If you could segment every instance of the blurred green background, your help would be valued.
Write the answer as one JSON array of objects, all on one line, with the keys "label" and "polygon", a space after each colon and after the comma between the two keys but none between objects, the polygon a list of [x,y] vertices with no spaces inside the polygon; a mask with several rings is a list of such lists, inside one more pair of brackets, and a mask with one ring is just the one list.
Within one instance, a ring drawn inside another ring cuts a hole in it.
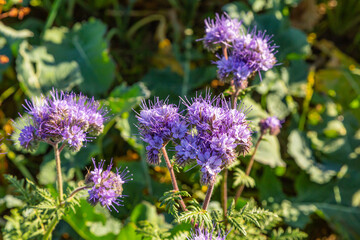
[{"label": "blurred green background", "polygon": [[[213,54],[205,51],[201,42],[195,41],[204,35],[204,19],[225,11],[232,17],[241,19],[247,27],[257,25],[259,29],[266,29],[279,47],[276,56],[281,65],[263,75],[263,82],[257,78],[250,83],[252,87],[242,98],[246,105],[252,105],[253,109],[249,115],[254,131],[260,119],[272,114],[286,121],[278,137],[269,136],[261,143],[251,175],[256,181],[256,188],[244,190],[242,202],[254,197],[258,204],[279,214],[284,220],[283,225],[301,228],[312,239],[360,239],[360,110],[360,0],[250,0],[246,1],[192,0],[117,1],[113,0],[55,0],[5,1],[0,2],[0,131],[2,138],[0,161],[0,225],[10,224],[3,217],[12,214],[23,204],[14,197],[15,193],[2,174],[11,174],[21,178],[27,178],[50,189],[54,189],[56,176],[54,154],[49,146],[42,144],[36,152],[28,153],[12,143],[11,136],[18,113],[24,113],[22,106],[25,99],[47,93],[52,88],[81,92],[100,100],[111,112],[103,134],[76,154],[66,151],[62,152],[62,164],[66,185],[75,185],[84,179],[85,167],[91,165],[91,157],[109,160],[113,157],[117,166],[128,166],[134,177],[125,187],[125,205],[118,213],[97,207],[93,208],[84,200],[81,207],[61,221],[54,233],[54,239],[142,239],[135,231],[137,221],[148,219],[163,229],[170,228],[172,219],[159,204],[158,200],[164,192],[171,189],[171,181],[165,166],[151,167],[145,162],[144,145],[138,138],[133,109],[137,109],[141,100],[155,96],[168,97],[172,103],[178,103],[178,96],[192,96],[208,87],[216,94],[223,92],[229,87],[216,80],[216,67],[210,63],[216,59]],[[198,168],[177,174],[181,189],[187,190],[201,202],[205,198],[206,187],[200,186]],[[220,187],[216,186],[212,207],[220,208]],[[241,166],[245,168],[249,157],[241,158]],[[234,196],[236,188],[231,188],[228,195]],[[230,187],[234,175],[230,172]]]}]

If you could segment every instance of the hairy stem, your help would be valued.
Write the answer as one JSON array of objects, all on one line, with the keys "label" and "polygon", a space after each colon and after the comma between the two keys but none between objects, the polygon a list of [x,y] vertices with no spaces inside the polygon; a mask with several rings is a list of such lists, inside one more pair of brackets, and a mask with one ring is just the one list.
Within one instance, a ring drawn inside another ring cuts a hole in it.
[{"label": "hairy stem", "polygon": [[59,221],[58,215],[57,217],[55,214],[55,216],[50,223],[48,228],[43,237],[43,240],[49,240],[47,239],[51,238],[53,230],[55,229],[55,227]]},{"label": "hairy stem", "polygon": [[222,197],[223,209],[224,219],[226,218],[227,212],[227,185],[228,173],[228,169],[226,168],[224,169],[223,178],[222,193]]},{"label": "hairy stem", "polygon": [[[262,132],[261,134],[255,146],[255,147],[254,151],[252,155],[249,163],[246,170],[246,174],[248,177],[250,173],[253,165],[256,152],[262,139],[264,134]],[[236,193],[235,198],[235,203],[237,200],[241,195],[245,187],[244,183],[243,185],[239,186],[239,187]]]},{"label": "hairy stem", "polygon": [[[173,168],[173,166],[171,164],[165,148],[165,147],[166,146],[162,147],[162,152],[170,174],[173,187],[174,191],[179,191],[179,190],[176,179],[175,174]],[[185,204],[181,196],[180,195],[180,200],[179,200],[181,207],[183,211],[187,211],[186,205]]]},{"label": "hairy stem", "polygon": [[62,175],[61,168],[60,151],[58,145],[58,143],[57,143],[53,145],[54,149],[56,164],[57,176],[57,180],[59,195],[59,202],[62,203],[63,199],[63,188]]},{"label": "hairy stem", "polygon": [[208,187],[206,194],[206,195],[202,208],[205,210],[207,210],[213,191],[215,183],[215,177],[213,177],[212,181],[211,181],[209,186]]},{"label": "hairy stem", "polygon": [[82,186],[75,189],[69,196],[66,200],[61,203],[61,205],[64,205],[66,201],[70,201],[77,193],[88,188],[91,188],[91,186],[84,185],[86,186]]}]

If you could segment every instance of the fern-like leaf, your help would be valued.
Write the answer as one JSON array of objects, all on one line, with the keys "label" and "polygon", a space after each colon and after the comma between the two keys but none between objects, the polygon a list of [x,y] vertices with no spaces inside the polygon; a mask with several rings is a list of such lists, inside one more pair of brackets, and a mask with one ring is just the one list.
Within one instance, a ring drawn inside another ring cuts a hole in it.
[{"label": "fern-like leaf", "polygon": [[305,239],[309,236],[307,234],[303,232],[298,229],[293,229],[290,227],[289,227],[285,230],[284,231],[281,227],[277,230],[273,230],[272,232],[271,239],[274,240],[298,240]]},{"label": "fern-like leaf", "polygon": [[171,190],[166,192],[165,192],[163,196],[160,199],[161,202],[160,207],[163,206],[165,206],[166,211],[172,215],[176,218],[178,217],[178,213],[179,205],[178,200],[179,202],[182,198],[183,197],[190,197],[190,195],[188,192],[184,191],[177,191]]},{"label": "fern-like leaf", "polygon": [[238,187],[236,186],[244,185],[249,188],[251,187],[251,188],[255,187],[255,180],[251,177],[247,175],[246,174],[246,173],[239,169],[236,169],[234,174],[234,178],[233,187]]}]

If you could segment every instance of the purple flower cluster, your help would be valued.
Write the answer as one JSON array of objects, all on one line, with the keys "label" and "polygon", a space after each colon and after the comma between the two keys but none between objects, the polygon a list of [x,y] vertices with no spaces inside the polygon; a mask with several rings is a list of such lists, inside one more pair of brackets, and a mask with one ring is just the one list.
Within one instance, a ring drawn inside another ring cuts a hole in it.
[{"label": "purple flower cluster", "polygon": [[205,228],[203,229],[198,228],[193,232],[192,232],[190,237],[186,238],[189,240],[225,240],[226,238],[226,234],[225,236],[221,236],[221,235],[219,232],[217,236],[213,235],[213,232],[208,232]]},{"label": "purple flower cluster", "polygon": [[[205,48],[212,51],[219,47],[219,46],[225,48],[226,56],[219,56],[219,60],[215,62],[218,68],[218,78],[225,82],[229,82],[233,80],[233,84],[237,87],[243,88],[247,86],[247,79],[255,75],[258,72],[261,78],[260,71],[266,71],[270,69],[276,64],[275,51],[277,46],[273,44],[272,37],[267,35],[265,31],[257,31],[256,27],[249,33],[245,33],[242,28],[241,22],[235,19],[231,19],[225,12],[224,15],[220,16],[216,14],[215,20],[205,19],[205,30],[206,34],[204,38],[199,40],[203,40]],[[226,51],[228,47],[230,50]]]},{"label": "purple flower cluster", "polygon": [[184,99],[182,102],[186,108],[185,115],[181,115],[177,106],[156,99],[154,103],[142,104],[142,109],[137,116],[139,122],[138,127],[143,140],[149,145],[146,147],[148,162],[152,164],[160,164],[161,148],[171,140],[175,143],[175,148],[176,162],[181,166],[194,163],[200,166],[202,175],[201,180],[202,184],[209,184],[220,171],[225,167],[231,165],[239,154],[243,154],[247,152],[251,145],[251,131],[247,121],[244,111],[229,108],[230,104],[222,97],[212,98],[210,94],[206,94],[205,98],[201,96],[195,98],[190,101]]},{"label": "purple flower cluster", "polygon": [[179,113],[179,109],[176,105],[168,104],[167,100],[162,101],[157,98],[153,102],[149,101],[148,105],[144,100],[141,105],[142,110],[137,115],[138,122],[139,120],[138,128],[143,140],[149,145],[146,147],[147,155],[147,159],[150,164],[158,165],[160,162],[161,152],[161,148],[167,144],[172,138],[183,138],[187,130],[186,126],[182,120]]},{"label": "purple flower cluster", "polygon": [[129,172],[126,167],[122,172],[120,169],[116,169],[116,173],[111,171],[112,165],[112,161],[105,171],[103,170],[105,160],[101,160],[97,167],[93,157],[94,170],[88,173],[86,177],[86,184],[91,184],[92,188],[88,191],[89,195],[88,201],[95,206],[99,202],[103,207],[107,207],[111,211],[110,207],[114,208],[118,213],[116,206],[122,206],[121,202],[124,195],[122,195],[123,189],[123,184],[131,180],[132,173],[129,176]]},{"label": "purple flower cluster", "polygon": [[179,165],[183,165],[191,163],[195,161],[201,168],[202,177],[200,181],[204,184],[209,184],[220,171],[225,167],[231,165],[239,154],[243,154],[247,152],[251,145],[251,131],[244,112],[229,107],[230,104],[221,97],[213,98],[208,94],[204,97],[200,96],[195,98],[191,101],[184,101],[184,104],[187,108],[186,121],[189,126],[189,130],[185,136],[175,148],[176,152],[176,160]]},{"label": "purple flower cluster", "polygon": [[55,144],[61,142],[66,142],[67,146],[73,151],[77,151],[83,146],[84,142],[89,140],[88,134],[95,136],[99,135],[103,131],[105,118],[107,111],[100,107],[99,103],[92,98],[89,98],[81,94],[70,93],[56,90],[52,90],[49,97],[41,96],[30,101],[26,100],[26,105],[23,105],[30,118],[23,120],[28,122],[21,127],[18,139],[22,147],[29,150],[35,149],[39,141],[43,141],[48,143]]},{"label": "purple flower cluster", "polygon": [[215,51],[219,47],[223,45],[229,45],[233,41],[241,36],[240,31],[241,26],[241,22],[236,19],[231,19],[226,13],[223,15],[216,14],[215,21],[209,18],[205,20],[205,30],[206,34],[204,38],[198,40],[203,40],[205,48],[211,51]]},{"label": "purple flower cluster", "polygon": [[269,117],[260,121],[260,123],[259,123],[262,134],[265,134],[269,129],[270,134],[273,135],[277,135],[280,133],[280,129],[282,126],[283,121],[279,120],[277,117],[273,116]]}]

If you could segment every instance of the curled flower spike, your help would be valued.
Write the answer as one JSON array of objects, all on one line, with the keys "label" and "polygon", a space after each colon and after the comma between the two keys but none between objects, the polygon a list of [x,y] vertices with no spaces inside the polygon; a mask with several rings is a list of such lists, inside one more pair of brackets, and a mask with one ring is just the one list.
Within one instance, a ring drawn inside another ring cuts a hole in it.
[{"label": "curled flower spike", "polygon": [[277,117],[274,116],[270,117],[269,117],[260,121],[259,126],[260,124],[261,131],[264,135],[268,129],[270,133],[270,134],[275,136],[279,134],[280,133],[280,129],[282,126],[283,121],[279,120]]},{"label": "curled flower spike", "polygon": [[147,105],[145,101],[142,102],[141,107],[141,111],[136,116],[139,122],[138,127],[140,134],[142,138],[148,145],[146,148],[147,152],[147,161],[151,164],[158,165],[160,162],[161,148],[174,138],[183,138],[187,130],[186,126],[182,120],[179,113],[179,109],[176,105],[172,104],[168,104],[168,100],[162,101],[158,99],[160,98],[156,98],[153,102],[149,101]]},{"label": "curled flower spike", "polygon": [[241,22],[236,19],[232,19],[225,13],[222,15],[216,14],[215,20],[209,18],[205,20],[205,37],[201,39],[204,43],[204,47],[210,51],[214,51],[222,45],[230,46],[229,45],[231,42],[240,37],[241,31],[240,33],[241,27]]},{"label": "curled flower spike", "polygon": [[111,212],[111,207],[117,211],[116,206],[122,206],[122,199],[126,195],[122,195],[123,189],[123,184],[131,180],[132,174],[129,174],[129,170],[127,170],[127,166],[124,170],[116,169],[116,173],[112,172],[111,169],[113,165],[112,161],[105,171],[103,168],[106,160],[101,160],[97,166],[94,158],[93,157],[94,170],[88,173],[86,177],[86,184],[90,185],[91,184],[94,186],[88,191],[89,195],[88,201],[95,206],[99,202],[103,207],[107,207]]},{"label": "curled flower spike", "polygon": [[204,229],[197,228],[194,232],[192,232],[190,237],[186,238],[189,240],[225,240],[227,235],[222,236],[220,232],[217,235],[217,236],[213,234],[214,229],[212,232],[208,232],[207,229],[204,228]]},{"label": "curled flower spike", "polygon": [[[103,130],[106,118],[107,110],[100,107],[99,103],[92,98],[89,98],[81,94],[70,93],[56,90],[52,90],[49,97],[41,96],[30,101],[26,100],[24,107],[26,110],[29,119],[23,119],[22,123],[17,126],[20,131],[18,139],[22,147],[29,150],[34,150],[39,141],[55,144],[61,142],[66,142],[68,147],[73,151],[77,151],[90,139],[89,135],[98,136]],[[28,123],[24,124],[25,120]]]}]

